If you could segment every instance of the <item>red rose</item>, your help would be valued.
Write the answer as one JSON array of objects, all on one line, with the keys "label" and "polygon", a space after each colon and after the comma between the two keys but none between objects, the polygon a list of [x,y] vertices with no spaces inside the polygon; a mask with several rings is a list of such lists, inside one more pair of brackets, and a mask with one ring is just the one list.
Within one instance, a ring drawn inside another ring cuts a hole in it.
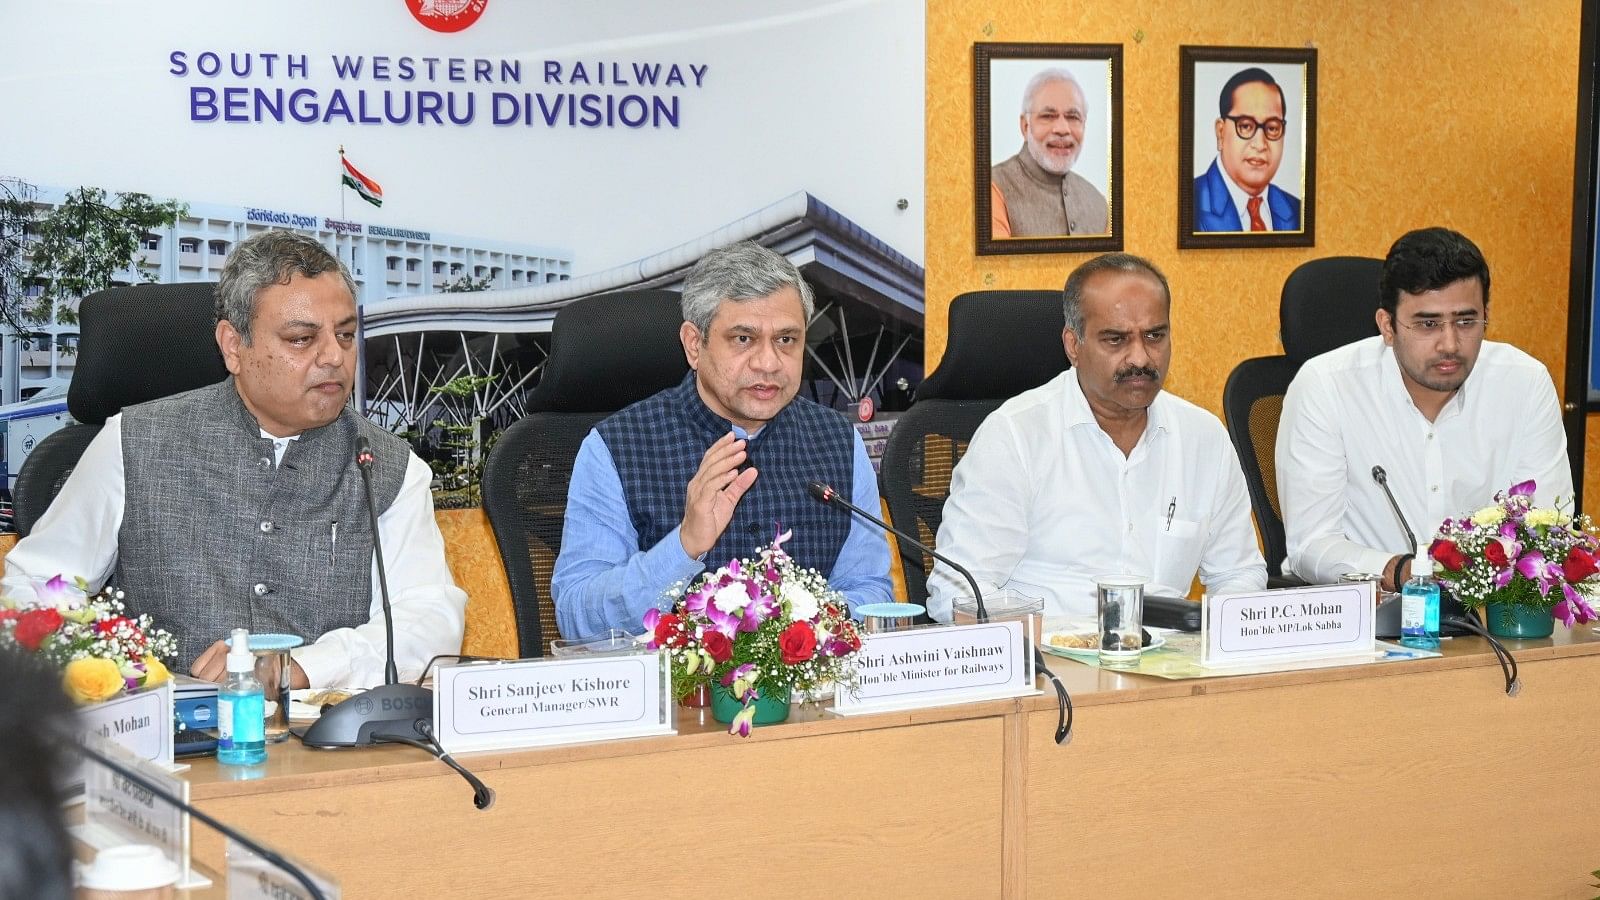
[{"label": "red rose", "polygon": [[1569,553],[1562,565],[1564,576],[1569,583],[1576,584],[1591,576],[1600,570],[1600,564],[1591,552],[1579,547],[1574,547]]},{"label": "red rose", "polygon": [[660,616],[655,629],[654,635],[655,641],[659,646],[674,647],[682,646],[685,642],[685,637],[682,632],[680,619],[676,614],[668,613]]},{"label": "red rose", "polygon": [[702,645],[716,663],[724,663],[731,659],[733,651],[732,641],[725,635],[717,631],[709,631],[700,638]]},{"label": "red rose", "polygon": [[1447,571],[1458,572],[1467,567],[1468,561],[1465,556],[1453,542],[1443,539],[1439,539],[1434,541],[1430,548],[1429,555],[1445,567]]},{"label": "red rose", "polygon": [[784,630],[780,636],[779,641],[782,661],[786,664],[793,665],[806,662],[812,658],[817,642],[814,630],[808,622],[796,621]]},{"label": "red rose", "polygon": [[36,651],[44,639],[58,630],[63,622],[61,615],[55,609],[43,608],[36,608],[27,611],[18,618],[14,632],[14,640],[30,652]]},{"label": "red rose", "polygon": [[1491,540],[1485,547],[1483,552],[1486,560],[1497,569],[1505,569],[1509,563],[1508,556],[1503,544],[1497,540]]}]

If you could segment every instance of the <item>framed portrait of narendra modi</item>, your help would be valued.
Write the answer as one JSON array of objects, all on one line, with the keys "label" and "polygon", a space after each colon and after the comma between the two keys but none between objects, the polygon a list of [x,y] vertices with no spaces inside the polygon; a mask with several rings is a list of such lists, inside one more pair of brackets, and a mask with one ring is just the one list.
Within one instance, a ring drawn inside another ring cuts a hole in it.
[{"label": "framed portrait of narendra modi", "polygon": [[979,43],[974,45],[974,144],[976,252],[980,255],[1025,253],[1100,252],[1122,249],[1122,45]]},{"label": "framed portrait of narendra modi", "polygon": [[1179,197],[1179,248],[1315,246],[1316,49],[1182,46],[1180,52]]}]

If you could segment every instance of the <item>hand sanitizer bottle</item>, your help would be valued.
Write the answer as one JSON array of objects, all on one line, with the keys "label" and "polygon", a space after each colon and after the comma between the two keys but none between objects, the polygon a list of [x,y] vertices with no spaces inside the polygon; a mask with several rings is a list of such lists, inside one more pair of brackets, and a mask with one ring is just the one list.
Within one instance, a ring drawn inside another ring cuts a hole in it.
[{"label": "hand sanitizer bottle", "polygon": [[1440,616],[1440,593],[1438,585],[1432,575],[1432,562],[1427,545],[1418,545],[1412,564],[1413,576],[1402,586],[1401,611],[1401,642],[1404,646],[1435,651],[1439,648]]},{"label": "hand sanitizer bottle", "polygon": [[241,628],[233,630],[229,652],[226,659],[227,676],[218,692],[218,721],[219,737],[217,758],[221,764],[248,766],[266,761],[263,688],[254,676],[255,659],[249,648],[249,631]]}]

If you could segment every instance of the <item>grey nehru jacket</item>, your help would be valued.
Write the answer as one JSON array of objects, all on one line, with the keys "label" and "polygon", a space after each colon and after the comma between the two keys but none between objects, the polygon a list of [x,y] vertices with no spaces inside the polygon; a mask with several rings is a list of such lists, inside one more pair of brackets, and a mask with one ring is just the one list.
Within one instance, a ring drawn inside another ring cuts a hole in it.
[{"label": "grey nehru jacket", "polygon": [[274,447],[243,403],[231,377],[221,383],[128,408],[123,412],[121,434],[125,482],[125,502],[114,582],[126,591],[130,612],[152,614],[156,626],[171,631],[178,640],[177,665],[184,670],[208,646],[238,626],[256,633],[291,633],[311,642],[330,630],[361,625],[370,619],[373,538],[354,455],[357,434],[366,435],[374,450],[373,489],[379,515],[391,505],[401,488],[410,453],[405,443],[345,408],[337,419],[290,442],[279,465],[274,466]]},{"label": "grey nehru jacket", "polygon": [[992,168],[992,177],[1004,198],[1013,237],[1034,237],[1109,233],[1106,197],[1085,179],[1069,171],[1064,177],[1051,174],[1035,161],[1024,146],[1019,153]]}]

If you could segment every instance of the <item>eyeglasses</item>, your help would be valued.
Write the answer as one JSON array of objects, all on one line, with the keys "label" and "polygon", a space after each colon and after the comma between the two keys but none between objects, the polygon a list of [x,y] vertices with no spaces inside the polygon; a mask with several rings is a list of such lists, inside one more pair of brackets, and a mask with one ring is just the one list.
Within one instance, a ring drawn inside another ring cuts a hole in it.
[{"label": "eyeglasses", "polygon": [[1283,139],[1286,127],[1285,119],[1274,117],[1262,122],[1248,116],[1224,116],[1224,118],[1232,122],[1237,136],[1242,140],[1251,140],[1255,135],[1258,129],[1262,130],[1267,140],[1276,142]]},{"label": "eyeglasses", "polygon": [[1438,318],[1426,318],[1407,323],[1399,323],[1404,327],[1416,334],[1427,336],[1439,336],[1448,325],[1458,332],[1469,336],[1482,332],[1488,324],[1487,317],[1458,317],[1452,320]]}]

